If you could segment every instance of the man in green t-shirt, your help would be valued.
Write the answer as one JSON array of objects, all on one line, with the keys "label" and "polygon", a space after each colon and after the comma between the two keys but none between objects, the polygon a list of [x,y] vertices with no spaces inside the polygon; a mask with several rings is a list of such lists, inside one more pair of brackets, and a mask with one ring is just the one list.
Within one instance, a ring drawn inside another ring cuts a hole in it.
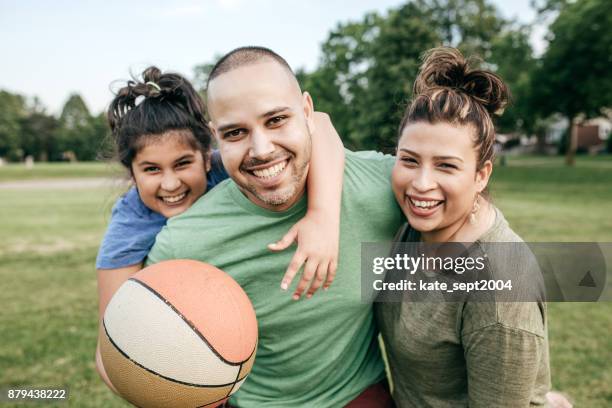
[{"label": "man in green t-shirt", "polygon": [[208,89],[208,98],[211,127],[217,139],[225,167],[231,177],[199,200],[186,212],[169,220],[149,254],[148,263],[177,258],[191,258],[211,263],[231,275],[244,289],[253,303],[258,318],[259,340],[255,364],[249,377],[230,400],[232,407],[346,407],[367,393],[373,397],[371,407],[389,407],[389,396],[378,396],[372,387],[384,380],[385,374],[377,339],[371,304],[361,301],[360,257],[361,241],[389,241],[401,221],[401,213],[395,202],[390,186],[390,173],[395,159],[376,153],[346,153],[341,205],[339,255],[338,269],[333,288],[308,300],[296,302],[277,287],[291,258],[291,251],[271,252],[265,245],[279,238],[306,213],[306,186],[311,150],[310,132],[313,107],[309,94],[301,92],[294,75],[282,58],[266,49],[250,47],[233,51],[220,60],[211,73]]}]

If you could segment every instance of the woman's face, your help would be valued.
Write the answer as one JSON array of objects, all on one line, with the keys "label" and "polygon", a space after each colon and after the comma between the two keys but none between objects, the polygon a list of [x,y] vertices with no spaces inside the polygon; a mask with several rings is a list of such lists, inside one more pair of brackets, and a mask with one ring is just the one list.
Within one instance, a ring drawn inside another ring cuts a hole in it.
[{"label": "woman's face", "polygon": [[423,238],[429,241],[445,241],[460,229],[473,209],[475,198],[486,186],[491,170],[491,161],[486,162],[481,170],[477,171],[477,155],[473,145],[474,130],[470,127],[445,123],[431,124],[423,122],[418,122],[407,125],[403,130],[398,143],[397,159],[392,174],[392,186],[397,200],[412,227],[422,233]]},{"label": "woman's face", "polygon": [[168,218],[180,214],[186,210],[199,198],[205,193],[207,184],[205,160],[200,150],[195,150],[185,142],[181,136],[168,133],[154,138],[139,151],[132,162],[132,173],[141,199],[148,208]]}]

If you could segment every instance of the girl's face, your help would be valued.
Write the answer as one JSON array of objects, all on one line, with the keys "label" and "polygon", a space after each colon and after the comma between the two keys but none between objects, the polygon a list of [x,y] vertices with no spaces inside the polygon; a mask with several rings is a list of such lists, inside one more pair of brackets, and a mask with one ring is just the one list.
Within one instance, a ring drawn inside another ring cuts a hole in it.
[{"label": "girl's face", "polygon": [[477,155],[473,145],[473,131],[470,127],[445,123],[430,124],[423,121],[407,125],[402,132],[398,145],[397,159],[392,174],[392,186],[397,200],[412,227],[421,232],[424,241],[444,242],[451,238],[464,224],[472,210],[476,196],[486,187],[492,166],[491,162],[487,161],[481,170],[476,171]]},{"label": "girl's face", "polygon": [[132,162],[132,172],[140,197],[145,205],[152,210],[159,213],[168,218],[180,214],[186,210],[199,198],[205,193],[207,180],[206,176],[208,160],[205,160],[200,150],[195,150],[184,141],[180,135],[172,135],[177,131],[171,131],[157,137],[140,149]]}]

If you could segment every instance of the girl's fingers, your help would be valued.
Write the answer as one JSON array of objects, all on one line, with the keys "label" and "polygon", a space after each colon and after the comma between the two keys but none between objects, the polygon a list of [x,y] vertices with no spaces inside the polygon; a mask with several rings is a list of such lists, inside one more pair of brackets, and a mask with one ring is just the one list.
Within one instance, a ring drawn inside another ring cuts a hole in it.
[{"label": "girl's fingers", "polygon": [[308,259],[304,268],[304,273],[303,271],[302,277],[294,293],[293,298],[294,300],[298,300],[301,296],[305,289],[310,286],[310,284],[316,273],[316,269],[318,265],[317,263],[309,259]]}]

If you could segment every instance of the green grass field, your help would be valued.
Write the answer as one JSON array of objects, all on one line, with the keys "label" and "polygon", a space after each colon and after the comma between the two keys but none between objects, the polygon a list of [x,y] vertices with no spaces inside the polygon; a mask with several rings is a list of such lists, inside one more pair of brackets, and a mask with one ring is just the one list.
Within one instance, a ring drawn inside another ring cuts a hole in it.
[{"label": "green grass field", "polygon": [[[109,189],[57,190],[0,190],[0,280],[2,284],[0,294],[0,387],[32,385],[54,387],[68,385],[71,393],[69,405],[77,407],[119,407],[128,405],[107,390],[95,372],[93,357],[96,339],[97,302],[94,260],[114,199],[120,193]],[[492,184],[492,197],[518,233],[530,241],[612,241],[612,158],[579,158],[576,169],[562,167],[562,158],[508,158],[508,167],[496,167]],[[554,388],[568,393],[579,407],[607,407],[612,405],[612,303],[550,303],[549,310],[551,359]],[[31,174],[18,166],[0,166],[0,181],[43,178],[98,177],[118,173],[104,164],[79,163],[79,164],[37,165]]]},{"label": "green grass field", "polygon": [[123,174],[120,166],[113,163],[81,162],[73,163],[63,162],[61,163],[35,163],[32,168],[27,168],[21,163],[14,163],[6,164],[0,168],[0,182],[5,181],[29,180],[40,179],[77,178],[106,177],[112,175],[120,178]]}]

